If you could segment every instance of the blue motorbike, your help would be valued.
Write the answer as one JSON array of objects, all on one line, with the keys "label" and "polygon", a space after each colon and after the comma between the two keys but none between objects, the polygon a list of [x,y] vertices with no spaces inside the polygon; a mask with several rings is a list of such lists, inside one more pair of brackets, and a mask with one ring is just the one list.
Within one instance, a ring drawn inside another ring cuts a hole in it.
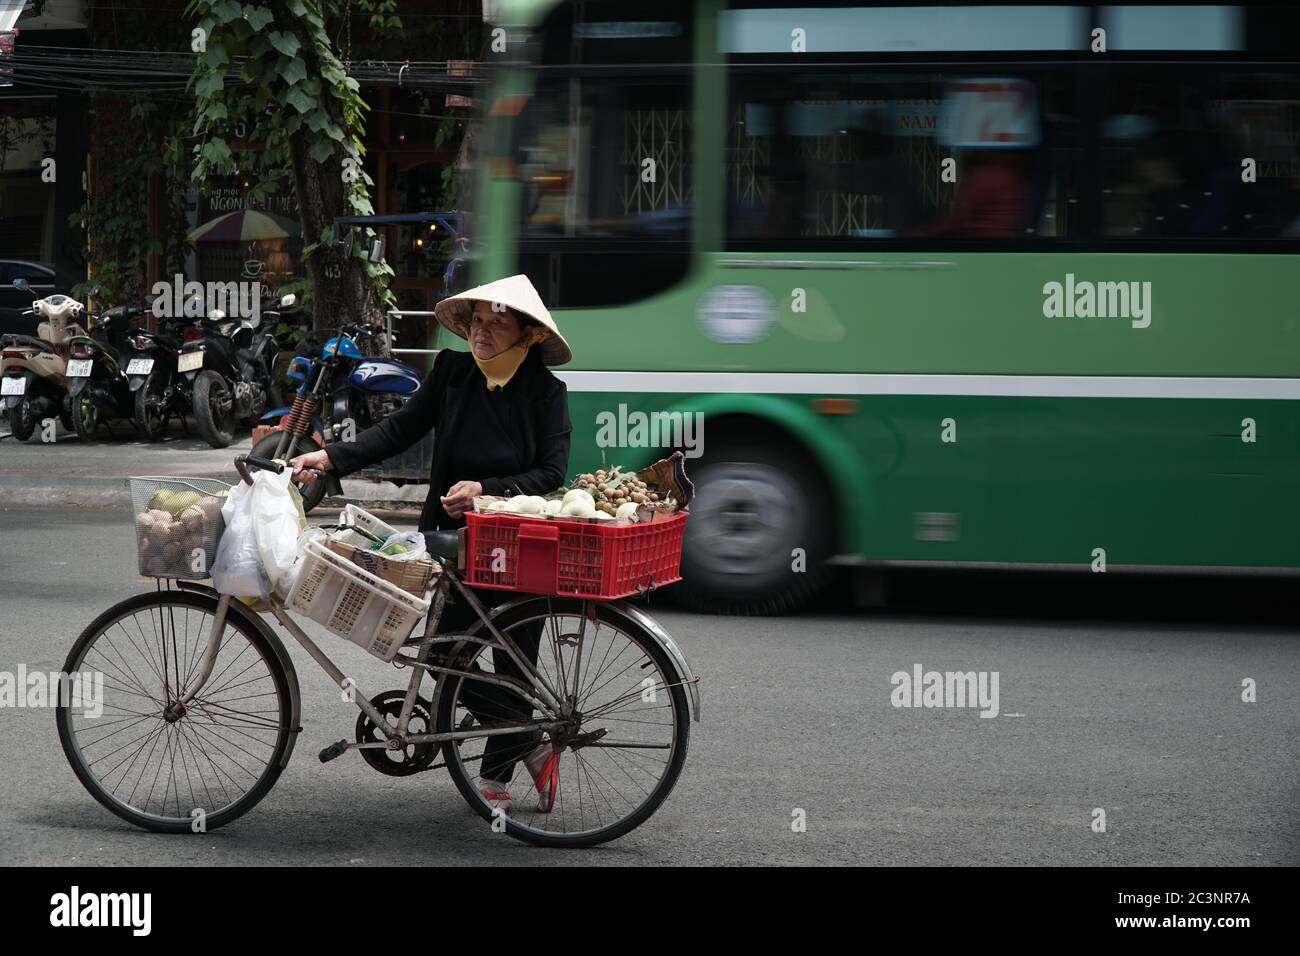
[{"label": "blue motorbike", "polygon": [[[250,451],[253,457],[287,460],[322,448],[314,436],[318,434],[324,442],[346,441],[398,409],[416,392],[423,378],[420,372],[392,358],[367,356],[367,352],[383,350],[378,344],[385,333],[380,327],[351,323],[338,328],[339,333],[322,344],[310,339],[299,347],[286,372],[287,379],[298,383],[291,406],[270,410],[262,416],[261,423],[275,426],[283,420],[283,427],[264,436]],[[302,486],[304,511],[312,511],[328,493],[335,496],[343,493],[336,477],[328,473]]]}]

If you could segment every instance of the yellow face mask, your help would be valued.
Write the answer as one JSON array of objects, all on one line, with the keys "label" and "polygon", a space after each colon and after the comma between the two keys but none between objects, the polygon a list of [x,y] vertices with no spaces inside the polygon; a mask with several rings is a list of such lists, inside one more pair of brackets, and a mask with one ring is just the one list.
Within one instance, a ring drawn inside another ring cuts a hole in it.
[{"label": "yellow face mask", "polygon": [[526,357],[529,349],[535,344],[546,338],[549,333],[547,329],[535,326],[528,330],[515,345],[502,351],[489,359],[481,359],[470,349],[476,363],[485,376],[489,390],[503,387],[511,380]]}]

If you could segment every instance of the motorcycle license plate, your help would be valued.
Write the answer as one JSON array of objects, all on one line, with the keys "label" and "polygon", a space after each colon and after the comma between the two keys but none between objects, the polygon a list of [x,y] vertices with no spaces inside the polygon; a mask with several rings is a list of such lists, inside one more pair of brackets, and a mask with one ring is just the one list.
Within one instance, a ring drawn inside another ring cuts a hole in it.
[{"label": "motorcycle license plate", "polygon": [[24,377],[6,377],[0,380],[0,395],[8,396],[13,395],[23,395],[25,392],[26,380]]},{"label": "motorcycle license plate", "polygon": [[67,369],[66,373],[68,377],[87,377],[91,375],[93,364],[93,360],[87,359],[81,360],[69,360],[67,364]]},{"label": "motorcycle license plate", "polygon": [[129,361],[126,370],[127,376],[142,375],[146,375],[150,373],[154,364],[155,359],[141,358],[136,358]]},{"label": "motorcycle license plate", "polygon": [[194,351],[180,355],[178,359],[178,371],[183,372],[193,371],[202,367],[203,363],[203,352],[199,351]]}]

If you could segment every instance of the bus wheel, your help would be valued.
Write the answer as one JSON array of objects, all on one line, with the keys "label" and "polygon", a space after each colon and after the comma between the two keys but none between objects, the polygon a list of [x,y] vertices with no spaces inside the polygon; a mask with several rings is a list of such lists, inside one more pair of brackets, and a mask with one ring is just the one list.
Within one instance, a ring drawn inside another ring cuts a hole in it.
[{"label": "bus wheel", "polygon": [[751,614],[781,614],[807,603],[824,589],[834,571],[824,564],[832,548],[834,507],[821,475],[793,453],[775,454],[770,447],[747,444],[724,445],[720,441],[701,465],[687,470],[697,491],[686,528],[682,566],[683,582],[672,589],[689,608],[710,613]]}]

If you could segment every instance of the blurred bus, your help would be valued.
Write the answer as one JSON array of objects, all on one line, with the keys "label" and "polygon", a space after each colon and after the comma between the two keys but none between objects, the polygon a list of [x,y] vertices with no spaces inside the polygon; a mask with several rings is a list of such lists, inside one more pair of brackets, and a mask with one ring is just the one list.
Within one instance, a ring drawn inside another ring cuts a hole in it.
[{"label": "blurred bus", "polygon": [[535,282],[573,346],[574,361],[564,369],[575,427],[571,469],[642,465],[682,446],[699,493],[689,527],[682,591],[696,608],[775,613],[804,603],[824,587],[834,566],[1052,568],[1115,572],[1137,570],[1300,572],[1300,308],[1296,304],[1300,203],[1300,76],[1295,39],[1300,19],[1290,8],[1216,5],[914,5],[746,0],[505,0],[495,5],[491,81],[477,133],[469,284],[523,271]]}]

